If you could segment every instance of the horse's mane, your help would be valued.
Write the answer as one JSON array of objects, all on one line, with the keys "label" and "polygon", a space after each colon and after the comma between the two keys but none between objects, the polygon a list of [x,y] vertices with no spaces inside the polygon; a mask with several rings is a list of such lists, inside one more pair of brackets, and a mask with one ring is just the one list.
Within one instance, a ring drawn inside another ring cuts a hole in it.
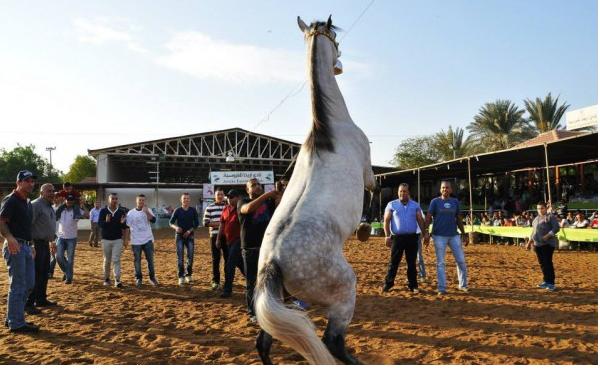
[{"label": "horse's mane", "polygon": [[[313,120],[311,132],[305,142],[305,145],[310,153],[318,153],[323,150],[333,152],[334,148],[330,126],[327,117],[327,107],[323,99],[323,95],[317,77],[316,59],[317,57],[317,43],[314,38],[310,52],[310,62],[309,66],[312,80],[311,86],[312,112]],[[309,28],[310,32],[320,27],[327,26],[327,22],[312,22]],[[337,27],[331,25],[331,29],[336,30]]]}]

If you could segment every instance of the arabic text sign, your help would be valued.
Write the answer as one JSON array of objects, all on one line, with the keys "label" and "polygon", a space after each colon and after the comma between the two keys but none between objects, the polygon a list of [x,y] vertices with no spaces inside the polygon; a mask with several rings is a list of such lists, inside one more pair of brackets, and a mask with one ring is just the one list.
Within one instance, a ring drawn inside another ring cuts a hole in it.
[{"label": "arabic text sign", "polygon": [[223,171],[219,172],[210,172],[211,183],[214,185],[245,185],[247,181],[253,178],[256,178],[260,184],[274,184],[274,176],[273,171]]}]

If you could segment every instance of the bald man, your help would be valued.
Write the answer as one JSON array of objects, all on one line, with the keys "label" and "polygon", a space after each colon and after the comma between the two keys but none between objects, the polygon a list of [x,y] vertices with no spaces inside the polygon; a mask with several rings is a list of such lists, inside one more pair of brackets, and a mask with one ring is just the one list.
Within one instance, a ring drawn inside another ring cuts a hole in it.
[{"label": "bald man", "polygon": [[47,299],[47,291],[48,277],[50,262],[50,254],[56,254],[55,236],[56,223],[55,212],[52,206],[54,198],[54,186],[49,183],[41,185],[39,198],[32,201],[32,235],[35,252],[35,285],[33,290],[29,296],[25,309],[28,314],[35,314],[39,313],[36,307],[45,307],[54,306],[57,304]]}]

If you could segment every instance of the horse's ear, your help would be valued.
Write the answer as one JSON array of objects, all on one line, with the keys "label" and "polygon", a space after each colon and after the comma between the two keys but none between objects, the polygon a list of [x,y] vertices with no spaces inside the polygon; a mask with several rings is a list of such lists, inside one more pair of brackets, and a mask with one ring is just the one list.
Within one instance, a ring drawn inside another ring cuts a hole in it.
[{"label": "horse's ear", "polygon": [[327,21],[327,29],[331,29],[332,25],[331,13]]},{"label": "horse's ear", "polygon": [[306,32],[306,30],[308,27],[302,19],[301,19],[299,15],[297,18],[297,22],[299,27],[302,32]]}]

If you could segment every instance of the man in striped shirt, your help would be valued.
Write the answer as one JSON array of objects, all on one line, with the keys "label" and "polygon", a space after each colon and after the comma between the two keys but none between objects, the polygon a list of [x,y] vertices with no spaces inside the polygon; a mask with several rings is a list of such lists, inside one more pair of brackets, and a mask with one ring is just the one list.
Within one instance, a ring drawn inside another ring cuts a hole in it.
[{"label": "man in striped shirt", "polygon": [[228,250],[227,245],[222,244],[221,247],[217,246],[217,238],[219,231],[221,213],[226,205],[224,198],[224,191],[218,188],[215,192],[215,202],[207,207],[204,214],[203,221],[204,226],[209,227],[209,232],[212,257],[212,266],[213,276],[211,284],[212,290],[216,290],[219,286],[220,282],[220,260],[222,254],[224,271],[225,273],[225,265],[227,261]]}]

